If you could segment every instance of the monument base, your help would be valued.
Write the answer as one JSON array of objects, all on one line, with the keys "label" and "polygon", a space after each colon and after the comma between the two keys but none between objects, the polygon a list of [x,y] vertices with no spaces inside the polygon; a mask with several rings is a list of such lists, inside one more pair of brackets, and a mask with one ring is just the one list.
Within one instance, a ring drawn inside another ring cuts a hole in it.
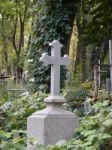
[{"label": "monument base", "polygon": [[[29,142],[30,140],[30,138],[36,138],[37,140],[37,144],[47,144],[45,145],[52,144],[56,144],[59,140],[63,139],[67,140],[72,138],[74,134],[74,129],[78,127],[79,123],[79,121],[75,114],[65,110],[61,104],[60,105],[59,101],[54,103],[48,99],[50,99],[49,97],[44,101],[49,101],[51,102],[47,103],[47,107],[44,109],[40,111],[33,113],[28,119],[27,128],[28,136],[28,140]],[[28,143],[27,150],[33,150],[34,146],[32,146],[28,141]]]}]

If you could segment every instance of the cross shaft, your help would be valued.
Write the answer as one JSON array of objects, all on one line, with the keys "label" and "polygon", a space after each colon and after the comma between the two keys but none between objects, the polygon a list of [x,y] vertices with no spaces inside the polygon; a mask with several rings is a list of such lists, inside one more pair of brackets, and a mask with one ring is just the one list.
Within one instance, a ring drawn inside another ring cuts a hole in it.
[{"label": "cross shaft", "polygon": [[46,53],[42,54],[42,57],[40,59],[44,64],[44,65],[48,66],[46,65],[51,65],[51,95],[59,95],[60,91],[60,66],[62,65],[66,67],[68,70],[70,62],[68,56],[66,55],[63,56],[65,57],[61,57],[61,51],[62,45],[58,40],[54,40],[53,42],[49,44],[52,48],[51,49],[51,56],[50,56]]}]

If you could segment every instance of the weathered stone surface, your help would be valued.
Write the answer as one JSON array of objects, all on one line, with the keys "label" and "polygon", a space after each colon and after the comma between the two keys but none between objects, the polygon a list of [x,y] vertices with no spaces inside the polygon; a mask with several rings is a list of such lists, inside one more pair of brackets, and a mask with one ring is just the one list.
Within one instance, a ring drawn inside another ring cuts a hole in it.
[{"label": "weathered stone surface", "polygon": [[110,92],[111,90],[111,82],[110,78],[106,78],[106,90]]},{"label": "weathered stone surface", "polygon": [[62,65],[66,67],[68,70],[70,63],[70,61],[67,55],[64,55],[64,57],[61,57],[61,51],[62,45],[58,40],[54,40],[53,42],[49,44],[51,47],[51,55],[50,57],[47,53],[43,53],[41,59],[40,57],[40,61],[42,61],[43,62],[45,66],[50,65],[51,65],[51,94],[54,95],[59,95],[60,91],[60,66]]},{"label": "weathered stone surface", "polygon": [[[58,103],[54,104],[48,104],[47,108],[44,109],[44,110],[37,112],[36,112],[29,117],[28,120],[28,137],[36,137],[38,140],[38,144],[56,144],[59,140],[64,139],[68,140],[68,139],[72,138],[74,133],[74,129],[78,127],[79,123],[79,121],[75,114],[65,110],[64,111],[63,107]],[[28,146],[28,150],[32,150],[33,148],[29,143]]]},{"label": "weathered stone surface", "polygon": [[[64,55],[64,57],[61,57],[61,49],[62,45],[59,41],[55,40],[51,43],[50,42],[50,46],[52,46],[51,52],[51,56],[50,56],[45,53],[44,53],[40,59],[40,60],[44,62],[45,65],[51,65],[51,95],[45,99],[46,104],[47,102],[47,107],[44,109],[40,111],[33,113],[28,119],[27,125],[28,139],[32,138],[37,138],[38,140],[38,144],[56,144],[59,140],[63,139],[67,140],[73,137],[74,131],[74,130],[77,126],[78,128],[79,122],[78,118],[74,114],[70,112],[65,110],[62,106],[62,105],[65,101],[65,99],[61,96],[60,95],[60,65],[66,66],[67,69],[69,66],[69,59],[67,55]],[[33,150],[33,147],[28,140],[28,144],[27,149],[29,150]]]}]

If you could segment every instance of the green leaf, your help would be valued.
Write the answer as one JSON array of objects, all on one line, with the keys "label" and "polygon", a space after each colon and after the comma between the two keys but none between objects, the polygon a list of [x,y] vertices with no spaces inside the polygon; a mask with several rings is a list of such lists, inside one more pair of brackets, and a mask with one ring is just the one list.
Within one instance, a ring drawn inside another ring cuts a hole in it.
[{"label": "green leaf", "polygon": [[12,134],[11,132],[7,132],[0,130],[0,136],[3,137],[9,138],[13,135]]},{"label": "green leaf", "polygon": [[107,139],[112,138],[112,136],[108,134],[107,135],[106,133],[102,135],[102,139]]},{"label": "green leaf", "polygon": [[87,141],[91,142],[95,142],[93,141],[97,138],[97,134],[93,134],[93,135],[88,136]]},{"label": "green leaf", "polygon": [[107,127],[112,127],[112,119],[107,119],[104,123],[103,121],[103,125]]},{"label": "green leaf", "polygon": [[86,130],[81,132],[81,134],[85,136],[86,137],[90,135],[92,135],[96,134],[96,130],[95,129],[93,130],[86,131]]}]

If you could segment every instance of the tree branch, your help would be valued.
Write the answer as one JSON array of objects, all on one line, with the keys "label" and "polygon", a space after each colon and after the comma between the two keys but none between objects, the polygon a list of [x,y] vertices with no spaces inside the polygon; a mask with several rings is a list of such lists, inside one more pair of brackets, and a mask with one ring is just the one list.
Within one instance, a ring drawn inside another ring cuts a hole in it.
[{"label": "tree branch", "polygon": [[16,23],[14,24],[14,28],[13,32],[12,41],[13,46],[16,53],[17,54],[18,53],[18,49],[16,43],[16,35],[17,23],[17,16],[16,19]]}]

